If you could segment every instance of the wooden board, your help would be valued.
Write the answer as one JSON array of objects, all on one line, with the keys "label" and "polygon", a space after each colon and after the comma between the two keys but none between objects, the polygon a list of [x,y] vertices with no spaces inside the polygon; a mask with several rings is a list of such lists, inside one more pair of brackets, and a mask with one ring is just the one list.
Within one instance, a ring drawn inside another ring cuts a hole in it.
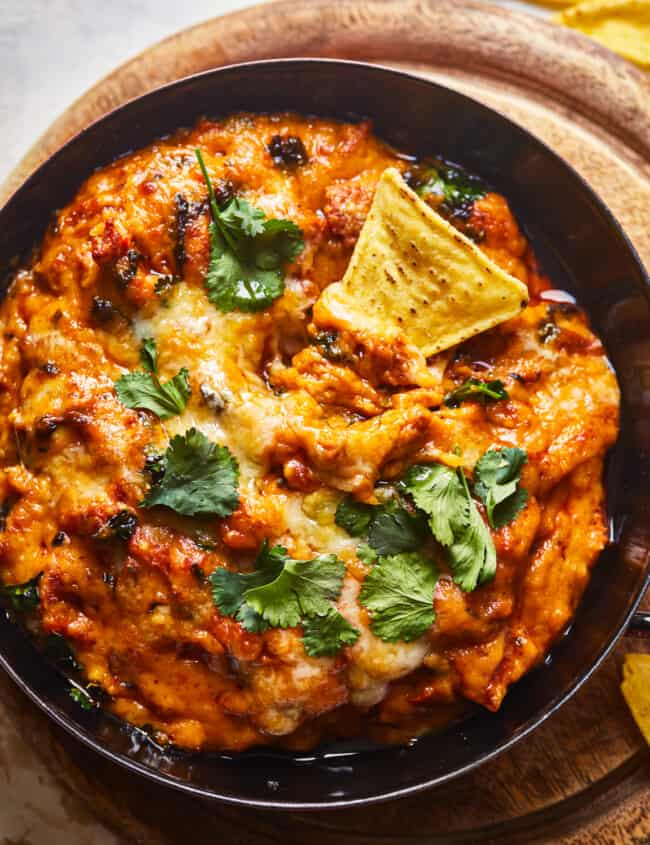
[{"label": "wooden board", "polygon": [[[585,38],[538,20],[478,2],[459,3],[452,0],[284,0],[208,22],[158,44],[112,74],[76,102],[47,132],[0,190],[5,195],[47,155],[87,123],[127,99],[180,76],[232,62],[283,56],[326,56],[369,60],[409,68],[478,98],[525,125],[570,161],[605,199],[650,267],[650,84],[637,70]],[[650,756],[619,695],[620,661],[626,649],[643,650],[639,641],[626,640],[580,693],[530,737],[474,774],[432,792],[373,808],[326,813],[278,815],[203,804],[144,783],[90,754],[53,727],[0,676],[0,718],[16,720],[45,763],[113,828],[141,843],[185,843],[190,825],[194,845],[222,841],[230,843],[358,843],[384,841],[391,843],[528,843],[559,842],[573,845],[650,842]]]}]

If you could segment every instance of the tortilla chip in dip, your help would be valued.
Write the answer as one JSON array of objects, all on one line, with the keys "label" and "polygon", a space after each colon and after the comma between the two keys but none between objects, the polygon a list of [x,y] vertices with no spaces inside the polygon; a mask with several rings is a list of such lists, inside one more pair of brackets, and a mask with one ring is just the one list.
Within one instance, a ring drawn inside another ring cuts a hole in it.
[{"label": "tortilla chip in dip", "polygon": [[314,308],[314,322],[319,325],[336,327],[360,336],[400,336],[427,357],[453,346],[518,314],[528,303],[528,291],[524,284],[501,269],[470,240],[429,207],[403,180],[397,169],[388,167],[382,174],[369,212],[343,280],[326,287]]},{"label": "tortilla chip in dip", "polygon": [[598,41],[605,46],[640,66],[646,68],[650,68],[650,2],[646,0],[585,0],[556,15],[555,19],[566,26],[576,29]]}]

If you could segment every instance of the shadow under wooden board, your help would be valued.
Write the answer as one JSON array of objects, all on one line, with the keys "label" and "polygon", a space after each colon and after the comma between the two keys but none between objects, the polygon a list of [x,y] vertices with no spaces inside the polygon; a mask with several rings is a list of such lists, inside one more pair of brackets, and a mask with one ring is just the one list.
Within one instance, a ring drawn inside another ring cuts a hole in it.
[{"label": "shadow under wooden board", "polygon": [[[284,56],[322,56],[368,60],[403,67],[460,90],[500,110],[535,133],[573,164],[609,205],[650,267],[650,84],[637,70],[583,37],[538,20],[478,2],[457,3],[450,0],[338,0],[277,2],[207,22],[158,44],[113,73],[71,106],[31,151],[0,191],[0,200],[44,158],[83,126],[126,100],[181,76],[233,62]],[[437,790],[374,808],[311,814],[272,814],[205,804],[145,783],[93,755],[53,727],[4,678],[0,676],[0,718],[15,719],[47,765],[103,819],[132,840],[144,843],[182,843],[191,827],[193,843],[299,843],[406,842],[439,843],[644,843],[650,842],[650,757],[619,693],[620,661],[626,650],[641,650],[643,645],[626,639],[578,695],[522,743],[476,772]]]}]

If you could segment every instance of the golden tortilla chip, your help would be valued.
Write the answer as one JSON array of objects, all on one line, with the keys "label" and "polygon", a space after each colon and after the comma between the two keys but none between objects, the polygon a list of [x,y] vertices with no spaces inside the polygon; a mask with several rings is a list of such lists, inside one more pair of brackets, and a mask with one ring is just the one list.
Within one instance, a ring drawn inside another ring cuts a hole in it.
[{"label": "golden tortilla chip", "polygon": [[536,5],[548,8],[554,7],[555,8],[565,8],[574,4],[575,0],[532,0]]},{"label": "golden tortilla chip", "polygon": [[401,337],[427,357],[450,347],[519,314],[529,300],[526,286],[500,268],[471,241],[430,208],[403,180],[396,169],[388,168],[381,176],[370,211],[364,224],[344,278],[324,290],[314,309],[314,320],[317,324],[343,328],[358,336]]},{"label": "golden tortilla chip", "polygon": [[623,674],[624,681],[621,685],[621,690],[634,719],[645,739],[650,745],[650,654],[627,654],[624,661]]},{"label": "golden tortilla chip", "polygon": [[650,68],[650,2],[646,0],[585,0],[555,15],[555,20],[567,26],[580,31],[640,66],[646,68]]}]

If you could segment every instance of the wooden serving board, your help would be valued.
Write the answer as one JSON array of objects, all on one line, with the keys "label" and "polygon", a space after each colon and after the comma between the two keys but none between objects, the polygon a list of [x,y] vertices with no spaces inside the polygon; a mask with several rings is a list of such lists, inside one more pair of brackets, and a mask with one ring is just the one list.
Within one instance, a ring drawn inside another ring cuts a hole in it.
[{"label": "wooden serving board", "polygon": [[[408,68],[476,97],[525,125],[571,162],[607,202],[650,267],[650,84],[639,71],[587,39],[534,18],[480,2],[448,0],[282,0],[204,23],[154,46],[99,83],[57,120],[0,190],[0,200],[42,160],[78,130],[114,106],[180,76],[233,62],[285,56],[322,56],[368,60]],[[513,749],[471,775],[419,796],[367,809],[307,814],[271,814],[202,803],[145,783],[98,758],[51,725],[2,675],[0,679],[0,720],[13,719],[52,772],[128,842],[184,844],[190,829],[194,845],[223,841],[251,845],[315,843],[487,843],[561,843],[606,845],[650,842],[650,755],[627,711],[619,691],[621,659],[626,650],[644,650],[643,642],[626,639],[587,685],[563,709]]]}]

